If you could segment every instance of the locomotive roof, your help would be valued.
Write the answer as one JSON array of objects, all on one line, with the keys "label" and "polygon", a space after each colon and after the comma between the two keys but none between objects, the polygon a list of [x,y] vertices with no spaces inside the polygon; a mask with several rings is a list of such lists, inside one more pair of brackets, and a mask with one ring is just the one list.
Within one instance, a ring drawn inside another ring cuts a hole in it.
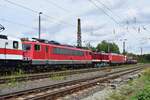
[{"label": "locomotive roof", "polygon": [[103,54],[108,55],[110,53],[99,52],[95,52],[93,53],[99,54]]},{"label": "locomotive roof", "polygon": [[63,48],[74,49],[83,51],[87,51],[91,52],[92,51],[80,48],[74,47],[63,45],[58,45],[54,44],[44,43],[36,41],[24,41],[23,43],[37,44],[44,45],[51,45],[51,46]]},{"label": "locomotive roof", "polygon": [[12,37],[8,37],[8,40],[18,41],[22,41],[20,39]]},{"label": "locomotive roof", "polygon": [[123,56],[125,55],[114,53],[108,53],[111,55],[118,55]]},{"label": "locomotive roof", "polygon": [[115,55],[119,56],[123,56],[125,55],[114,53],[105,53],[99,52],[95,52],[93,53],[97,54],[110,55]]},{"label": "locomotive roof", "polygon": [[20,39],[12,37],[5,35],[0,35],[0,39],[3,39],[16,41],[22,41]]},{"label": "locomotive roof", "polygon": [[8,39],[6,35],[0,35],[0,39]]}]

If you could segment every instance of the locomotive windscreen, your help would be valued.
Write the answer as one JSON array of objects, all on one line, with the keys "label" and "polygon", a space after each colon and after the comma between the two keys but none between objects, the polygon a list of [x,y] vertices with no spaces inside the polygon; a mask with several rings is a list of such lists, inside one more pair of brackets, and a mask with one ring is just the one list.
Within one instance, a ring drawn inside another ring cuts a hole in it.
[{"label": "locomotive windscreen", "polygon": [[29,44],[24,44],[22,46],[24,51],[25,50],[30,50],[31,49],[31,45]]}]

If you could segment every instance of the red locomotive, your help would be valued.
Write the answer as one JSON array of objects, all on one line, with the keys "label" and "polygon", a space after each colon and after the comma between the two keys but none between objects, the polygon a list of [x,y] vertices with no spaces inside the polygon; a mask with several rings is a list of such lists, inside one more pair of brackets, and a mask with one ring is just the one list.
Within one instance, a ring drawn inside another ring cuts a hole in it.
[{"label": "red locomotive", "polygon": [[100,53],[94,52],[96,53],[93,53],[92,57],[93,61],[92,62],[97,66],[103,66],[110,65],[125,64],[126,62],[126,56],[120,54],[110,53]]},{"label": "red locomotive", "polygon": [[[16,66],[14,65],[19,65],[24,66],[22,65],[26,65],[29,67],[23,67],[28,69],[29,68],[37,66],[43,66],[39,68],[43,68],[45,66],[56,67],[64,65],[76,67],[76,66],[81,67],[80,65],[84,66],[85,68],[85,65],[102,66],[118,64],[122,64],[126,63],[126,56],[120,54],[108,53],[102,53],[94,52],[80,48],[74,47],[72,46],[59,44],[59,43],[54,41],[50,41],[39,39],[34,38],[31,40],[25,40],[21,42],[21,40],[19,39],[12,38],[2,35],[0,35],[0,39],[1,43],[0,48],[0,70],[8,69],[12,69],[12,68],[16,69]],[[6,65],[8,67],[1,68]],[[135,63],[137,62],[135,61],[134,61]]]},{"label": "red locomotive", "polygon": [[112,65],[117,64],[122,64],[126,63],[126,56],[119,54],[109,53],[110,64]]},{"label": "red locomotive", "polygon": [[97,67],[105,66],[109,64],[109,59],[110,61],[109,57],[109,54],[107,53],[102,53],[94,52],[92,55],[92,63]]},{"label": "red locomotive", "polygon": [[24,54],[24,60],[30,61],[32,65],[65,65],[72,64],[76,65],[87,64],[91,64],[92,62],[92,55],[91,57],[92,52],[90,50],[86,50],[70,46],[68,46],[60,45],[60,44],[49,41],[40,42],[37,38],[36,41],[26,41],[22,42],[23,46]]}]

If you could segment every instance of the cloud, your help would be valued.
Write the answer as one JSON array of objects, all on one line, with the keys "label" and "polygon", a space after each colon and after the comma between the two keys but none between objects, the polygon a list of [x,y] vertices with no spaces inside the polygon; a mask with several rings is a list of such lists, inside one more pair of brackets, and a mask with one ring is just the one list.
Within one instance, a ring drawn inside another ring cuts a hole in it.
[{"label": "cloud", "polygon": [[[40,11],[43,12],[42,19],[41,23],[42,31],[41,37],[45,39],[57,41],[63,43],[76,44],[77,18],[81,18],[82,32],[82,41],[91,41],[92,45],[96,46],[96,44],[103,40],[111,40],[116,42],[119,46],[122,51],[122,42],[118,40],[122,39],[127,38],[127,46],[129,51],[136,53],[140,53],[139,47],[141,46],[141,40],[144,41],[143,50],[144,48],[145,53],[150,53],[149,44],[150,46],[149,40],[142,40],[141,38],[150,36],[149,31],[150,15],[149,0],[138,0],[140,1],[134,0],[98,0],[107,6],[107,8],[105,7],[96,0],[92,0],[100,7],[110,16],[114,18],[119,24],[116,24],[112,19],[107,16],[99,9],[98,9],[87,0],[58,0],[52,1],[62,7],[62,10],[61,8],[47,2],[47,0],[40,1],[34,0],[23,0],[25,1],[19,0],[14,0],[12,1],[32,9],[36,11]],[[22,25],[0,20],[1,24],[7,28],[2,34],[6,34],[11,36],[20,38],[21,37],[30,37],[30,38],[38,36],[38,13],[33,13],[33,12],[17,6],[8,3],[3,0],[0,5],[1,18],[7,19],[14,22],[24,24]],[[63,8],[69,11],[68,12],[64,11]],[[147,29],[145,30],[143,29],[143,25]],[[127,20],[130,23],[127,26]],[[140,32],[137,31],[140,26]],[[136,24],[134,19],[136,16]],[[29,26],[24,28],[24,25]],[[114,35],[113,30],[116,30]],[[47,15],[49,16],[44,16],[44,14]],[[127,29],[128,26],[128,31]]]}]

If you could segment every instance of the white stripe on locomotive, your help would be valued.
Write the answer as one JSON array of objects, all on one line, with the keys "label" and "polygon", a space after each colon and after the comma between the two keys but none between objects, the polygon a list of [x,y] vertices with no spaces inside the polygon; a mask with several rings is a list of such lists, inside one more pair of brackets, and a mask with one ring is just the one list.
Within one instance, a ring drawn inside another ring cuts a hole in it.
[{"label": "white stripe on locomotive", "polygon": [[[8,37],[8,39],[0,39],[0,48],[7,49],[18,50],[22,50],[22,44],[21,40],[16,38]],[[0,54],[0,59],[7,59],[18,60],[22,60],[23,59],[23,55],[9,54],[8,55],[6,51],[6,54]],[[13,41],[17,41],[18,43],[18,49],[14,49],[13,46]]]},{"label": "white stripe on locomotive", "polygon": [[3,54],[0,54],[0,59],[15,60],[22,60],[23,58],[23,56],[22,55],[18,55],[6,54],[7,55]]}]

